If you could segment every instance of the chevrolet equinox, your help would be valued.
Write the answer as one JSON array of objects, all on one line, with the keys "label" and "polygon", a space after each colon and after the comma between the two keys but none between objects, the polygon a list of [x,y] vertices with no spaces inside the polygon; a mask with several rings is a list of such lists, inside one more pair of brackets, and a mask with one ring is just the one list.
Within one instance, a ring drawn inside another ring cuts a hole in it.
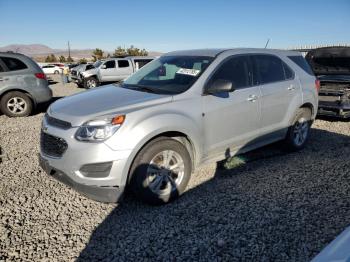
[{"label": "chevrolet equinox", "polygon": [[104,202],[117,202],[126,188],[131,191],[141,200],[151,204],[160,204],[172,201],[183,193],[195,168],[204,163],[222,160],[230,156],[240,154],[282,139],[286,148],[294,151],[303,148],[308,140],[310,128],[317,112],[319,84],[314,75],[308,74],[302,64],[294,62],[296,57],[304,59],[299,52],[263,49],[207,49],[182,51],[168,53],[151,62],[129,77],[122,83],[104,86],[58,100],[50,106],[42,121],[40,165],[51,176],[93,199]]}]

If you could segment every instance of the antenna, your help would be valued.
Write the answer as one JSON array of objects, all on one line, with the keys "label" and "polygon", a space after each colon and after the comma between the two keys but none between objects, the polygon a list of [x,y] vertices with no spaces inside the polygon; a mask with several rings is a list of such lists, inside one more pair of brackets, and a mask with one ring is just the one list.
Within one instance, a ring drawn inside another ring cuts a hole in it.
[{"label": "antenna", "polygon": [[270,41],[270,38],[269,38],[266,43],[264,48],[266,49]]}]

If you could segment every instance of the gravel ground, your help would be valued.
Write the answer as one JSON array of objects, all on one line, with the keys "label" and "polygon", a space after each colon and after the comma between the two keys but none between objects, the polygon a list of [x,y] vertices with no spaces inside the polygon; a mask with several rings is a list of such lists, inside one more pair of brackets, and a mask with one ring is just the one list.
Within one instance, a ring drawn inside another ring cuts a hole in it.
[{"label": "gravel ground", "polygon": [[[214,164],[202,167],[193,174],[188,190],[180,199],[166,206],[156,207],[147,206],[127,197],[121,204],[103,204],[89,200],[72,190],[47,176],[38,166],[39,136],[42,113],[38,112],[35,116],[15,120],[0,115],[0,144],[7,156],[0,167],[0,260],[49,261],[133,260],[180,260],[219,261],[223,260],[238,261],[308,261],[350,224],[350,123],[345,121],[317,120],[313,127],[310,142],[304,150],[298,153],[284,154],[275,148],[273,156],[267,157],[268,148],[255,151],[254,160],[236,168],[220,169]],[[63,86],[58,82],[51,86],[56,97],[83,91],[72,84]]]}]

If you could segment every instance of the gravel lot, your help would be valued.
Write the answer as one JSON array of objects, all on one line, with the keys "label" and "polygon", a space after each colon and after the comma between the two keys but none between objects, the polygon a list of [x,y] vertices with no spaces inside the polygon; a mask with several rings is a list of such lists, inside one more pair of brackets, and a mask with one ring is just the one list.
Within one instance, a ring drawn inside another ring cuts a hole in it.
[{"label": "gravel lot", "polygon": [[[46,261],[97,260],[174,260],[284,261],[308,261],[350,224],[350,121],[317,120],[313,126],[311,139],[306,149],[299,153],[284,154],[274,146],[256,151],[259,159],[239,167],[226,170],[216,168],[215,164],[204,166],[193,174],[188,190],[181,199],[165,206],[151,208],[128,197],[120,204],[103,204],[89,200],[72,190],[47,176],[38,166],[39,136],[42,113],[38,112],[35,116],[15,120],[0,115],[0,144],[7,155],[0,167],[0,260]],[[83,91],[72,84],[64,85],[56,83],[51,86],[56,97]],[[272,156],[265,152],[274,152]]]}]

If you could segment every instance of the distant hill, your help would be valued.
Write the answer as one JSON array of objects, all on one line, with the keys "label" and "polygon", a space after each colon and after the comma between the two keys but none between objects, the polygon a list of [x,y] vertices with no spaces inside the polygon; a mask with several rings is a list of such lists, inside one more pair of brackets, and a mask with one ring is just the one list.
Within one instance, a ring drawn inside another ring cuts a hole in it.
[{"label": "distant hill", "polygon": [[[62,55],[66,57],[68,56],[68,51],[63,49],[54,49],[42,44],[30,44],[26,45],[22,44],[12,44],[4,47],[0,47],[0,52],[12,51],[13,52],[21,53],[34,58],[44,57],[50,54],[53,54],[57,56],[61,56]],[[77,60],[82,58],[91,59],[92,57],[92,53],[93,49],[71,49],[71,57]],[[158,56],[162,54],[161,52],[150,51],[149,54],[151,56]],[[113,53],[113,51],[103,51],[106,53]]]}]

